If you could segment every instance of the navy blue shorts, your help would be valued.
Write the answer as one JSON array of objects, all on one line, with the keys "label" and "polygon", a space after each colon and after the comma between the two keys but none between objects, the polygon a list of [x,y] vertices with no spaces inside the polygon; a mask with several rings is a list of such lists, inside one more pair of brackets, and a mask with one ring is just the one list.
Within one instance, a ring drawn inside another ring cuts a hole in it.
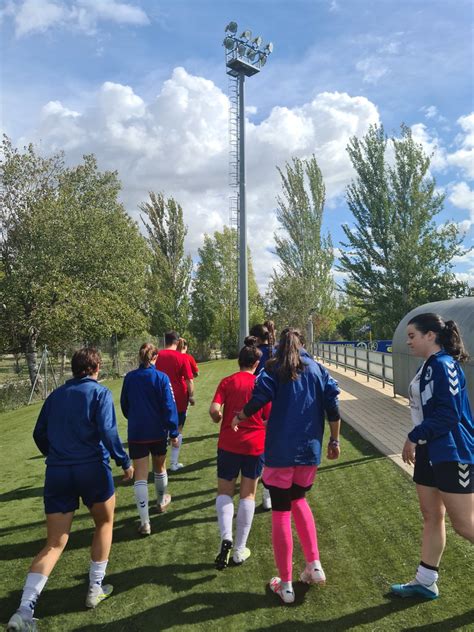
[{"label": "navy blue shorts", "polygon": [[94,462],[85,464],[58,466],[47,466],[45,475],[44,498],[45,514],[73,512],[79,508],[79,499],[82,498],[83,503],[89,508],[96,503],[105,502],[115,493],[114,484],[110,465],[103,462]]},{"label": "navy blue shorts", "polygon": [[474,493],[474,465],[455,462],[443,462],[432,464],[429,459],[428,453],[428,449],[426,445],[416,445],[416,457],[413,478],[414,482],[418,484],[430,487],[434,487],[444,492],[462,494],[470,494]]},{"label": "navy blue shorts", "polygon": [[184,426],[186,419],[186,411],[182,412],[178,412],[178,426],[183,427],[185,427]]},{"label": "navy blue shorts", "polygon": [[240,472],[245,477],[251,479],[256,479],[260,477],[263,467],[263,455],[256,456],[239,454],[221,449],[217,449],[217,477],[230,481],[237,478]]},{"label": "navy blue shorts", "polygon": [[139,443],[129,442],[129,452],[130,458],[134,460],[146,457],[150,454],[157,456],[161,456],[166,455],[167,451],[167,440],[158,441],[146,443]]}]

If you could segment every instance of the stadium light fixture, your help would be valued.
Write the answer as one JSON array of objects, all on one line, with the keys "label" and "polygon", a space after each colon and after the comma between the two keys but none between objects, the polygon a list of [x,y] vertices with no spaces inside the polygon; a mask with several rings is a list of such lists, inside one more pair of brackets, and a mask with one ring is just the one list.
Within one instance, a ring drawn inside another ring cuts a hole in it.
[{"label": "stadium light fixture", "polygon": [[238,28],[236,22],[231,22],[225,27],[226,36],[223,42],[225,50],[227,73],[236,80],[236,95],[238,95],[238,104],[236,118],[236,143],[238,147],[238,158],[235,162],[236,180],[239,191],[238,200],[239,260],[239,343],[242,348],[249,329],[248,306],[248,274],[247,241],[246,198],[245,154],[245,117],[244,84],[245,78],[257,74],[267,61],[268,55],[273,52],[273,44],[269,43],[262,49],[262,36],[257,36],[252,40],[252,33],[249,29],[245,29],[240,36],[236,35]]}]

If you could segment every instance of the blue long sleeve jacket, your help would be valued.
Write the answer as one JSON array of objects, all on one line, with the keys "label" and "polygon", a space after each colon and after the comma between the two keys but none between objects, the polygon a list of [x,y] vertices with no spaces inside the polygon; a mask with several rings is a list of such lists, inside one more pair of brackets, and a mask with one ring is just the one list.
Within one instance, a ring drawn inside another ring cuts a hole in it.
[{"label": "blue long sleeve jacket", "polygon": [[413,443],[423,444],[427,442],[430,461],[434,463],[446,461],[466,463],[474,463],[474,424],[466,389],[465,376],[458,362],[443,350],[429,357],[421,369],[420,384],[420,393],[424,420],[407,435]]},{"label": "blue long sleeve jacket", "polygon": [[139,368],[128,373],[125,377],[122,389],[120,402],[123,414],[128,420],[128,442],[149,442],[163,440],[169,436],[173,438],[178,436],[178,413],[169,377],[164,373],[157,370],[154,366],[146,367],[140,366]]},{"label": "blue long sleeve jacket", "polygon": [[88,377],[71,379],[50,394],[42,406],[33,434],[34,440],[39,449],[46,457],[46,465],[73,465],[101,461],[108,462],[110,457],[125,470],[130,466],[130,460],[122,445],[118,432],[112,395],[109,389]]},{"label": "blue long sleeve jacket", "polygon": [[258,408],[271,401],[272,405],[270,416],[268,420],[265,445],[265,464],[270,467],[288,467],[298,465],[319,465],[321,458],[321,449],[326,415],[331,422],[339,420],[338,398],[339,390],[337,383],[323,366],[313,360],[306,352],[302,352],[301,357],[305,367],[298,379],[281,384],[276,373],[265,370],[258,376],[251,399],[244,409],[246,415],[258,404]]}]

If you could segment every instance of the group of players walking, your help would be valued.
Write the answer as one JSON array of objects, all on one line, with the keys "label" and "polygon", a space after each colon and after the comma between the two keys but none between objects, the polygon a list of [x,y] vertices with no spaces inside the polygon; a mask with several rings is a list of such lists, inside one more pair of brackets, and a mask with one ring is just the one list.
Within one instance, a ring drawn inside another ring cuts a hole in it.
[{"label": "group of players walking", "polygon": [[[163,351],[146,342],[139,351],[139,367],[125,376],[120,401],[122,411],[128,422],[129,459],[119,438],[111,392],[97,381],[101,360],[96,350],[83,348],[72,356],[73,378],[52,393],[44,403],[34,431],[34,440],[47,461],[44,495],[48,542],[32,562],[23,590],[20,606],[7,625],[7,631],[36,630],[33,608],[66,544],[75,511],[81,497],[95,522],[86,606],[92,609],[112,593],[112,586],[103,584],[111,545],[115,497],[109,457],[124,469],[124,480],[134,479],[134,492],[140,520],[139,533],[145,537],[151,533],[148,490],[149,460],[152,456],[157,513],[166,511],[171,501],[165,462],[168,442],[171,446],[170,471],[182,469],[179,459],[188,404],[194,405],[194,379],[199,371],[183,340],[174,332],[167,332]],[[301,332],[290,327],[283,329],[276,345],[273,323],[254,326],[238,356],[239,371],[220,381],[210,407],[211,420],[220,425],[217,453],[217,488],[216,509],[220,538],[215,568],[223,571],[231,561],[239,566],[251,557],[247,542],[254,515],[257,484],[261,476],[265,489],[263,506],[272,509],[272,544],[279,575],[270,579],[270,588],[286,604],[293,603],[292,564],[293,551],[292,518],[306,562],[299,579],[308,584],[323,584],[326,580],[319,553],[316,525],[305,495],[313,484],[322,455],[325,418],[329,421],[330,435],[325,452],[328,460],[340,457],[340,420],[337,382],[305,349]],[[415,464],[414,476],[424,521],[422,559],[414,579],[406,584],[393,584],[392,593],[405,597],[437,598],[438,566],[444,549],[444,516],[447,511],[455,530],[474,544],[474,427],[460,362],[467,358],[457,326],[432,313],[415,316],[408,325],[408,346],[425,361],[410,386],[410,403],[414,425],[401,454],[406,462]],[[240,495],[233,534],[234,490],[240,474]]]}]

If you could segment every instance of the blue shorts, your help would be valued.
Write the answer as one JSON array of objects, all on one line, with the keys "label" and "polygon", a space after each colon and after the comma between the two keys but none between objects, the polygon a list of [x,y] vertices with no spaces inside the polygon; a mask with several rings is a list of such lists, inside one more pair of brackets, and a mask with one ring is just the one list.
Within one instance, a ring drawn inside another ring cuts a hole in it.
[{"label": "blue shorts", "polygon": [[178,426],[183,427],[185,427],[184,426],[186,419],[186,411],[182,412],[178,412]]},{"label": "blue shorts", "polygon": [[139,443],[129,442],[129,452],[130,458],[134,460],[149,456],[149,454],[156,456],[162,456],[166,455],[167,451],[167,441],[165,438],[164,440],[152,442],[144,443]]},{"label": "blue shorts", "polygon": [[79,500],[81,497],[83,502],[89,509],[93,504],[107,501],[115,493],[114,484],[110,464],[102,462],[91,462],[93,463],[61,466],[47,466],[45,475],[44,498],[45,514],[73,512],[79,508]]},{"label": "blue shorts", "polygon": [[263,455],[254,456],[235,453],[221,449],[217,449],[217,472],[218,478],[224,479],[230,481],[237,478],[240,472],[245,477],[251,479],[256,479],[260,477],[263,467]]}]

